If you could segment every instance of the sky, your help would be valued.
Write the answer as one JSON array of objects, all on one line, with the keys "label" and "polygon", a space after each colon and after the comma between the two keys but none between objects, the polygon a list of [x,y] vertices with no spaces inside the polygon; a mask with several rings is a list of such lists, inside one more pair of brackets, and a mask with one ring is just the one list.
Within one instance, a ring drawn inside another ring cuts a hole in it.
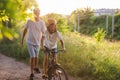
[{"label": "sky", "polygon": [[41,15],[44,15],[50,13],[55,13],[67,15],[71,14],[72,12],[73,11],[77,9],[82,8],[91,7],[93,9],[97,9],[104,8],[109,9],[107,8],[112,9],[114,9],[119,8],[120,10],[120,0],[35,0],[38,2],[40,10],[41,10]]}]

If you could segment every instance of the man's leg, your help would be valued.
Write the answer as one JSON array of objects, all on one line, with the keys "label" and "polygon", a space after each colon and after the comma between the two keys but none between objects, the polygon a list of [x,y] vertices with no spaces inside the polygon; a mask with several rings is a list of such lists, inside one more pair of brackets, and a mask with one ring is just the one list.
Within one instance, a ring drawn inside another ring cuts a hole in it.
[{"label": "man's leg", "polygon": [[32,58],[30,58],[30,70],[31,68],[30,80],[33,80],[34,74],[33,70],[34,71],[35,62],[34,64],[34,57]]},{"label": "man's leg", "polygon": [[33,57],[34,58],[30,58],[30,64],[31,74],[33,74],[34,69],[35,65],[34,61],[35,63],[35,58]]},{"label": "man's leg", "polygon": [[35,63],[34,61],[35,65],[34,71],[37,73],[41,73],[40,72],[38,65],[38,61],[40,61],[38,59],[40,46],[34,46],[35,48],[35,61],[34,59]]},{"label": "man's leg", "polygon": [[35,60],[34,55],[35,57],[34,49],[33,45],[29,44],[27,44],[28,51],[30,56],[30,68],[31,72],[30,76],[30,80],[33,80],[34,75],[33,70],[34,72]]},{"label": "man's leg", "polygon": [[38,57],[35,57],[35,68],[38,68]]}]

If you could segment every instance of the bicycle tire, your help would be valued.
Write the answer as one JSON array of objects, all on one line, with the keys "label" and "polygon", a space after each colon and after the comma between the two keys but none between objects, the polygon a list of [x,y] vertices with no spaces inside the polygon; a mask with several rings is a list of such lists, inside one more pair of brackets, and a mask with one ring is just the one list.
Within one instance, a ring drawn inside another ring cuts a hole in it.
[{"label": "bicycle tire", "polygon": [[48,70],[47,75],[48,73],[48,80],[52,80],[52,78],[53,70],[51,66]]},{"label": "bicycle tire", "polygon": [[[57,67],[53,68],[52,67],[48,69],[48,80],[68,80],[68,78],[67,74],[64,69],[60,66],[55,66]],[[56,75],[55,71],[56,69],[57,73]]]}]

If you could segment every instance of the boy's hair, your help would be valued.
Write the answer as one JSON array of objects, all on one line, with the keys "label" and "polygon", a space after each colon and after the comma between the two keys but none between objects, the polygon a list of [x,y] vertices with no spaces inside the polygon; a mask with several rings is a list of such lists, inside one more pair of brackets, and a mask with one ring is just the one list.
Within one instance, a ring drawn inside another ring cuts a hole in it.
[{"label": "boy's hair", "polygon": [[49,20],[48,18],[46,23],[47,27],[48,27],[53,24],[55,24],[56,26],[57,22],[55,19],[49,18]]}]

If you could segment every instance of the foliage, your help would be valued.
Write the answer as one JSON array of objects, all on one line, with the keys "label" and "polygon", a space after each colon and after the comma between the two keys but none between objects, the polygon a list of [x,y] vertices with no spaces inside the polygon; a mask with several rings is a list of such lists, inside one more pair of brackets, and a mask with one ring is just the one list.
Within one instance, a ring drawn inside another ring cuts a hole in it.
[{"label": "foliage", "polygon": [[[10,25],[7,25],[3,22],[8,22],[9,21],[8,16],[5,15],[5,10],[1,10],[0,13],[0,24],[1,22],[0,27],[0,40],[2,40],[4,36],[5,37],[9,39],[9,40],[13,40],[14,37],[16,38],[19,36],[13,31],[8,28],[5,27]],[[13,34],[12,34],[13,32],[15,33]],[[16,35],[17,36],[15,36],[12,35]],[[3,25],[2,26],[2,24],[3,24]]]},{"label": "foliage", "polygon": [[[67,33],[63,35],[63,39],[66,45],[66,52],[62,54],[58,54],[58,59],[61,64],[65,69],[70,74],[76,77],[84,78],[84,77],[88,76],[88,78],[86,79],[85,80],[91,79],[92,80],[96,80],[94,79],[101,80],[119,80],[120,68],[119,60],[120,58],[119,51],[120,45],[119,47],[118,42],[116,43],[112,43],[105,41],[104,43],[102,40],[101,44],[99,44],[92,38],[88,37],[84,35],[81,35],[77,33]],[[29,58],[26,46],[22,46],[19,44],[20,40],[19,38],[18,40],[12,41],[8,41],[4,40],[1,44],[3,45],[0,45],[0,52],[5,53],[3,54],[8,53],[5,55],[8,55],[16,58],[17,59],[23,60],[28,62]],[[40,63],[42,66],[43,55],[44,54],[40,54]]]},{"label": "foliage", "polygon": [[43,19],[45,22],[48,18],[52,18],[56,20],[57,20],[57,27],[60,32],[67,32],[68,31],[67,27],[68,29],[66,17],[63,16],[59,14],[51,13],[49,14],[48,14],[44,16],[43,15]]},{"label": "foliage", "polygon": [[67,33],[69,34],[64,34],[64,40],[66,45],[66,49],[67,49],[66,53],[62,54],[59,55],[59,60],[68,72],[72,75],[83,78],[87,76],[88,76],[88,78],[84,80],[115,80],[119,80],[120,68],[119,60],[120,54],[119,56],[119,51],[118,51],[120,47],[118,44],[120,42],[115,43],[111,43],[106,41],[105,42],[103,41],[99,44],[92,38],[85,36],[80,36],[79,34],[73,33]]},{"label": "foliage", "polygon": [[[70,22],[69,20],[70,23],[68,24],[71,28],[69,29],[73,29],[70,31],[74,31],[73,28],[74,30],[74,25],[76,22],[76,32],[78,29],[78,14],[80,14],[80,19],[79,17],[80,21],[79,20],[80,24],[80,33],[92,36],[92,34],[93,36],[96,32],[99,25],[101,29],[102,28],[105,30],[107,30],[106,25],[106,15],[104,14],[97,16],[93,15],[94,10],[93,10],[90,8],[83,8],[85,9],[81,8],[83,9],[78,9],[72,12],[71,16],[70,14],[70,20],[69,18]],[[116,11],[114,15],[114,33],[112,39],[118,39],[118,40],[120,39],[119,32],[120,26],[119,28],[120,24],[120,17],[119,19],[120,15],[120,13],[117,8]],[[112,34],[112,15],[109,14],[108,17],[108,31],[106,37],[106,38],[110,39]],[[72,23],[72,27],[71,25]]]},{"label": "foliage", "polygon": [[102,29],[98,28],[98,30],[94,35],[95,39],[99,42],[105,38],[106,32],[101,28]]},{"label": "foliage", "polygon": [[20,26],[16,26],[23,21],[25,21],[27,14],[25,11],[32,6],[37,6],[36,2],[34,1],[36,0],[23,0],[25,1],[21,0],[1,0],[0,3],[0,39],[1,41],[4,37],[10,40],[14,40],[12,39],[17,38],[19,37],[18,32],[17,28],[18,30]]},{"label": "foliage", "polygon": [[85,8],[82,8],[75,10],[71,13],[70,20],[70,21],[72,24],[77,23],[76,26],[77,28],[76,29],[78,30],[78,20],[81,20],[79,22],[81,23],[79,25],[85,25],[83,24],[89,25],[91,22],[91,20],[90,20],[93,15],[93,9],[92,9],[89,7]]},{"label": "foliage", "polygon": [[[107,25],[109,26],[109,31],[107,35],[105,31],[106,27],[106,15],[97,16],[93,16],[93,10],[90,8],[86,8],[82,9],[78,9],[74,11],[68,16],[59,14],[51,13],[44,16],[41,18],[45,21],[49,18],[53,18],[57,20],[57,25],[58,30],[64,33],[63,38],[66,45],[66,49],[67,51],[63,54],[58,54],[59,60],[59,61],[63,66],[68,73],[76,77],[83,78],[87,76],[88,76],[87,80],[89,78],[92,80],[119,80],[120,76],[119,77],[120,71],[120,57],[119,52],[120,45],[119,47],[119,42],[115,43],[113,43],[103,40],[106,36],[111,36],[111,30],[112,32],[111,24]],[[20,43],[21,34],[22,26],[27,18],[25,17],[31,17],[31,13],[27,14],[26,10],[30,9],[31,11],[33,6],[38,6],[35,0],[1,0],[0,3],[0,41],[1,39],[0,46],[0,52],[1,52],[9,56],[15,57],[17,59],[24,60],[28,62],[29,58],[28,52],[26,46],[27,45],[21,46]],[[114,37],[116,39],[120,39],[120,13],[118,12],[116,13],[115,14],[115,27],[114,32],[115,30]],[[80,15],[80,33],[72,33],[74,28],[74,21],[78,23],[78,19],[77,17],[79,13]],[[42,66],[43,55],[44,54],[39,54],[40,59],[40,63]],[[109,15],[109,23],[111,23],[113,17]],[[89,37],[82,34],[90,35],[94,35],[95,38]],[[101,42],[100,44],[97,42]],[[97,27],[100,26],[99,28]],[[8,40],[13,40],[11,41]],[[60,43],[59,46],[60,48]]]},{"label": "foliage", "polygon": [[119,40],[120,38],[119,34],[120,36],[120,13],[118,13],[115,15],[115,19],[114,32],[114,38]]}]

